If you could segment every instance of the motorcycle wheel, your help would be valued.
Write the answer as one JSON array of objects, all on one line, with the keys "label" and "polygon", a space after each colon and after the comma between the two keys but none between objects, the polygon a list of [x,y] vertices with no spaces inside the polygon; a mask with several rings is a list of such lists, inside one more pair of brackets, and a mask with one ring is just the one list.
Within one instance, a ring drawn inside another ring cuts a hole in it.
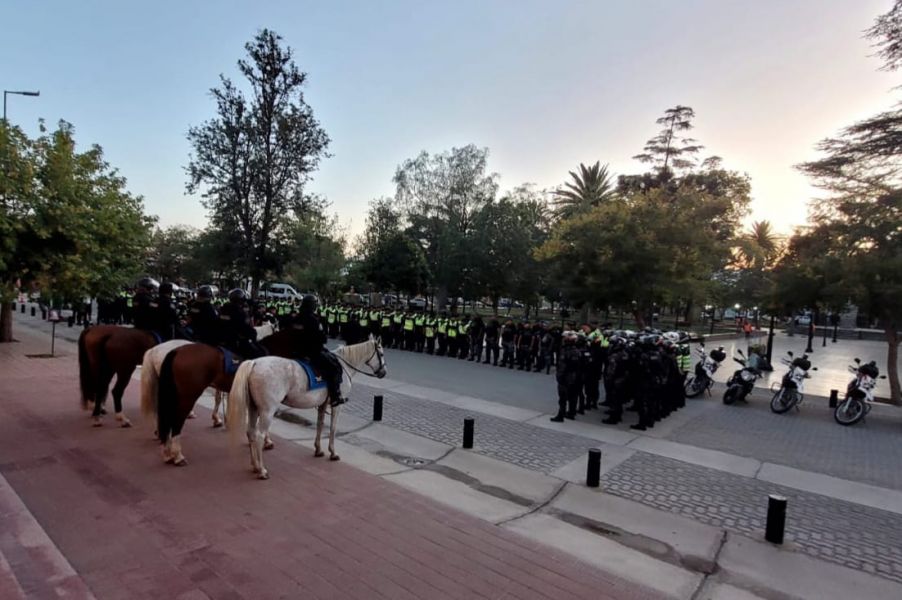
[{"label": "motorcycle wheel", "polygon": [[787,412],[793,408],[798,400],[797,396],[794,391],[781,388],[776,392],[772,398],[770,405],[772,411],[777,414],[782,414]]},{"label": "motorcycle wheel", "polygon": [[739,393],[739,386],[734,386],[729,387],[725,392],[723,396],[723,403],[726,405],[732,405],[737,400]]},{"label": "motorcycle wheel", "polygon": [[685,396],[688,398],[694,398],[700,395],[707,389],[705,385],[700,382],[697,377],[690,377],[686,382],[684,386]]},{"label": "motorcycle wheel", "polygon": [[861,401],[851,398],[847,398],[834,409],[834,418],[837,423],[844,426],[854,425],[864,418],[866,411]]}]

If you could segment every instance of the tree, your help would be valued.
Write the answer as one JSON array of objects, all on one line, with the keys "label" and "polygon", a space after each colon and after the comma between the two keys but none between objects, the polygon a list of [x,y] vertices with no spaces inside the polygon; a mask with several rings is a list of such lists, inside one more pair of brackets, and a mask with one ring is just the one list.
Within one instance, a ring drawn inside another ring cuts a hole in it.
[{"label": "tree", "polygon": [[72,300],[94,295],[111,294],[139,273],[153,221],[143,214],[142,201],[125,190],[125,180],[105,162],[101,147],[93,146],[83,152],[77,152],[72,125],[61,121],[55,131],[48,133],[42,123],[40,137],[31,141],[18,129],[0,123],[0,159],[4,167],[0,176],[0,228],[4,234],[0,254],[0,298],[3,308],[0,314],[0,341],[10,341],[12,337],[10,301],[17,289],[39,289],[43,296]]},{"label": "tree", "polygon": [[468,246],[475,217],[484,206],[494,200],[497,192],[497,174],[487,172],[488,149],[469,145],[442,154],[430,155],[425,152],[399,166],[395,175],[396,192],[395,199],[409,225],[408,234],[422,248],[436,287],[436,303],[443,307],[450,291],[455,299],[473,275],[475,258]]},{"label": "tree", "polygon": [[214,226],[231,233],[241,242],[246,272],[252,278],[252,290],[256,292],[263,274],[272,263],[271,243],[282,217],[292,211],[302,211],[305,204],[304,187],[326,153],[329,138],[314,117],[311,107],[305,102],[302,89],[307,77],[294,63],[292,49],[282,46],[282,37],[265,28],[246,46],[247,58],[238,61],[238,68],[250,87],[250,99],[229,79],[222,75],[220,87],[210,90],[217,103],[216,117],[188,131],[188,139],[194,149],[188,164],[188,192],[202,192],[204,205],[210,210]]},{"label": "tree", "polygon": [[874,41],[874,45],[878,50],[877,55],[884,60],[883,70],[892,71],[898,70],[902,64],[902,0],[896,0],[892,8],[886,13],[877,17],[873,26],[867,30],[866,36]]},{"label": "tree", "polygon": [[346,263],[344,251],[345,245],[345,238],[338,225],[337,216],[327,214],[325,201],[319,200],[317,206],[300,213],[285,226],[286,242],[283,252],[285,264],[284,272],[290,280],[304,290],[314,290],[323,295],[328,295],[335,290],[341,277],[341,272]]},{"label": "tree", "polygon": [[580,213],[585,213],[591,208],[599,205],[612,197],[614,193],[613,184],[607,165],[601,166],[600,161],[588,168],[580,162],[578,172],[569,171],[572,181],[565,183],[564,187],[554,192],[555,200],[555,217],[560,218],[568,218]]},{"label": "tree", "polygon": [[660,171],[689,169],[696,165],[695,156],[703,147],[695,139],[678,137],[679,133],[693,129],[692,120],[695,115],[694,110],[686,106],[679,105],[664,111],[664,115],[655,121],[664,127],[658,135],[646,142],[643,152],[632,157],[642,162],[651,164]]},{"label": "tree", "polygon": [[360,266],[364,279],[378,290],[387,291],[398,291],[413,294],[423,291],[430,279],[429,271],[423,251],[409,235],[402,229],[403,217],[389,198],[381,198],[371,202],[365,230],[358,244],[362,261]]},{"label": "tree", "polygon": [[193,283],[203,278],[204,268],[197,259],[196,249],[199,233],[195,228],[184,226],[174,226],[164,230],[156,229],[151,238],[146,261],[146,271],[161,281],[183,282],[188,281]]}]

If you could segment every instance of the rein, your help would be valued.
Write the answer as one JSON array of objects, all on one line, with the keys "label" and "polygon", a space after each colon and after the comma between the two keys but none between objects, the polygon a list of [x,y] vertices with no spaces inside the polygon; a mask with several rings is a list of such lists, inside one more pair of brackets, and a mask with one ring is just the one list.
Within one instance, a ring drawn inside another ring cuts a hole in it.
[{"label": "rein", "polygon": [[[335,356],[343,363],[343,370],[346,366],[356,372],[369,377],[378,378],[375,372],[369,372],[361,370],[353,365],[344,358],[339,353],[335,352]],[[369,364],[372,359],[378,355],[377,347],[374,345],[373,353],[370,356],[364,363],[371,368],[373,367]],[[352,376],[348,373],[349,379]]]}]

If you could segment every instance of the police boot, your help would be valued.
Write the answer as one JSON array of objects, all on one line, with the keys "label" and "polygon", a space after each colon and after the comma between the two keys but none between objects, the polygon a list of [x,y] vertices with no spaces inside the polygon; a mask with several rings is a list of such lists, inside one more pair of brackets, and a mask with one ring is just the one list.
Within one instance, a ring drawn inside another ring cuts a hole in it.
[{"label": "police boot", "polygon": [[613,413],[609,413],[601,422],[608,425],[618,425],[621,421],[621,417],[618,415],[614,415]]}]

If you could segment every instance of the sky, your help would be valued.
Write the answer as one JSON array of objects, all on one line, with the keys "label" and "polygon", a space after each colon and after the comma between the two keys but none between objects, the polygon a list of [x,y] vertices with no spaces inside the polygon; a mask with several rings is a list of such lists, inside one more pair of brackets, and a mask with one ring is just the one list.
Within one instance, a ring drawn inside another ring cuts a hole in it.
[{"label": "sky", "polygon": [[654,121],[669,107],[686,104],[696,110],[694,137],[706,147],[702,154],[722,156],[725,167],[749,174],[752,182],[752,220],[769,219],[784,234],[805,221],[808,201],[819,194],[792,165],[818,157],[813,144],[844,126],[891,106],[900,75],[883,72],[862,32],[893,5],[891,0],[459,0],[452,1],[362,0],[305,1],[159,0],[151,2],[36,0],[5,0],[0,7],[0,83],[5,90],[41,90],[38,98],[9,96],[8,118],[34,136],[39,118],[72,122],[79,144],[97,144],[163,226],[183,224],[204,228],[207,216],[198,196],[186,195],[187,129],[214,116],[210,93],[221,73],[238,80],[236,61],[244,55],[243,45],[261,28],[275,29],[294,50],[299,67],[309,75],[304,96],[333,143],[308,189],[327,198],[352,237],[363,229],[369,200],[393,194],[392,178],[398,165],[424,150],[434,153],[471,143],[490,149],[490,170],[499,173],[502,191],[528,182],[549,190],[560,186],[580,163],[605,162],[615,174],[640,173],[645,167],[632,158],[659,129]]}]

